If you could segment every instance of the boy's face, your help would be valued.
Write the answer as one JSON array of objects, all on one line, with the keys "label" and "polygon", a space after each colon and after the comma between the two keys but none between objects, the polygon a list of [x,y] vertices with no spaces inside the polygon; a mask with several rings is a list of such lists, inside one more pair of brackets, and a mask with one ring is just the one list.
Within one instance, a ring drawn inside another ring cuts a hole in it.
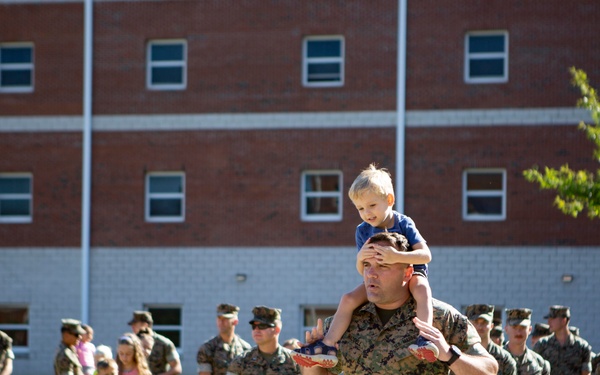
[{"label": "boy's face", "polygon": [[98,375],[118,375],[118,368],[114,368],[110,366],[109,367],[100,369],[98,369]]},{"label": "boy's face", "polygon": [[383,228],[387,228],[393,225],[392,207],[394,203],[394,197],[390,194],[386,197],[370,191],[365,191],[355,200],[352,201],[358,211],[362,220],[374,227]]}]

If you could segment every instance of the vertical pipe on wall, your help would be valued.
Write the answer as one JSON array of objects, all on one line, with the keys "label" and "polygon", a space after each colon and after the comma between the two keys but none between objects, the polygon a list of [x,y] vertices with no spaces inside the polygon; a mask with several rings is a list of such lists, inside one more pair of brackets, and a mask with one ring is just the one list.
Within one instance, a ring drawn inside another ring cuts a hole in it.
[{"label": "vertical pipe on wall", "polygon": [[405,99],[406,91],[406,59],[407,37],[407,0],[399,0],[398,5],[398,25],[397,48],[397,112],[396,135],[396,174],[395,178],[396,196],[395,210],[399,212],[404,212],[404,193],[405,171],[405,139],[406,117]]},{"label": "vertical pipe on wall", "polygon": [[92,58],[93,36],[93,0],[84,0],[84,63],[83,92],[83,111],[82,174],[82,206],[81,229],[81,320],[85,323],[89,323],[89,296],[90,274],[90,239],[91,185],[91,165],[92,111],[92,69],[93,65]]}]

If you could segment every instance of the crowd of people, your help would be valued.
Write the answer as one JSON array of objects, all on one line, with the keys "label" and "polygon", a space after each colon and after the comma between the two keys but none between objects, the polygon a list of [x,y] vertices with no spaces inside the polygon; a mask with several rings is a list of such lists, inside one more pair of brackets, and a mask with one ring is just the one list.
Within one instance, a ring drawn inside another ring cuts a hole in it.
[{"label": "crowd of people", "polygon": [[[255,345],[250,345],[235,333],[239,310],[237,306],[224,303],[217,306],[217,335],[202,344],[197,353],[198,375],[242,375],[299,374],[312,375],[332,373],[359,374],[466,374],[589,375],[600,358],[592,353],[591,346],[570,326],[570,308],[563,306],[551,306],[547,316],[548,324],[532,326],[530,308],[507,308],[504,329],[493,323],[494,305],[471,304],[463,314],[450,305],[434,298],[428,282],[428,264],[432,258],[428,245],[411,218],[392,209],[395,200],[392,180],[388,171],[372,164],[355,179],[348,193],[362,220],[355,233],[357,249],[356,266],[363,279],[361,284],[341,297],[336,313],[324,322],[319,319],[316,327],[307,333],[303,344],[296,339],[289,339],[284,346],[279,344],[279,335],[282,328],[281,309],[265,306],[254,306],[250,323]],[[167,338],[153,331],[152,315],[146,311],[135,311],[129,324],[133,330],[119,338],[115,359],[109,349],[91,345],[94,330],[73,319],[62,320],[62,339],[55,358],[55,375],[176,375],[182,372],[180,359],[174,344]],[[0,370],[12,368],[12,353],[10,349],[0,354]],[[529,349],[526,343],[531,334],[533,347]],[[600,366],[596,366],[595,374],[600,375]]]}]

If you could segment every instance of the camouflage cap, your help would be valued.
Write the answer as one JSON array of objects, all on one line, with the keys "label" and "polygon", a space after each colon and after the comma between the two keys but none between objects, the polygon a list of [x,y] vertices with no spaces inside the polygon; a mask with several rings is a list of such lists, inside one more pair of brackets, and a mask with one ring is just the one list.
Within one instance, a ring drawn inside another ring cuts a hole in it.
[{"label": "camouflage cap", "polygon": [[489,322],[493,322],[493,317],[494,307],[493,305],[479,304],[475,304],[467,306],[466,311],[466,315],[471,322],[480,318],[484,319]]},{"label": "camouflage cap", "polygon": [[262,323],[267,324],[273,327],[275,326],[275,321],[280,320],[281,318],[281,309],[266,307],[268,306],[255,306],[252,311],[254,318],[248,323],[252,324],[257,323]]},{"label": "camouflage cap", "polygon": [[514,326],[521,325],[526,326],[531,324],[531,318],[532,310],[527,308],[517,308],[513,309],[506,309],[507,319],[506,318],[507,325]]},{"label": "camouflage cap", "polygon": [[62,319],[61,322],[62,324],[61,331],[66,332],[68,332],[75,335],[82,335],[86,333],[86,331],[81,327],[81,323],[79,320],[71,319]]},{"label": "camouflage cap", "polygon": [[501,337],[503,333],[503,329],[501,325],[495,325],[490,332],[490,337]]},{"label": "camouflage cap", "polygon": [[224,303],[217,306],[217,315],[218,317],[231,318],[237,318],[240,308],[234,305]]},{"label": "camouflage cap", "polygon": [[566,318],[570,318],[570,311],[569,307],[565,306],[557,305],[552,305],[554,306],[550,306],[548,315],[544,316],[544,319],[561,317]]},{"label": "camouflage cap", "polygon": [[581,335],[578,333],[580,333],[579,328],[574,326],[569,326],[569,330],[573,335],[577,336]]},{"label": "camouflage cap", "polygon": [[548,324],[540,323],[536,323],[532,332],[530,335],[534,337],[547,336],[551,334]]},{"label": "camouflage cap", "polygon": [[139,322],[143,322],[147,323],[151,325],[153,324],[152,314],[150,312],[146,311],[134,311],[132,320],[128,322],[128,325],[132,325],[134,323]]}]

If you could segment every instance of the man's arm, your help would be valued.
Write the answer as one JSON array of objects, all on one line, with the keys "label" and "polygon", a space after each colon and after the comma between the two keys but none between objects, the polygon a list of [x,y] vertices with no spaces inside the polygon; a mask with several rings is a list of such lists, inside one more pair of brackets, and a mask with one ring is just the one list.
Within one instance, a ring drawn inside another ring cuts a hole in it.
[{"label": "man's arm", "polygon": [[11,375],[13,370],[13,362],[12,358],[8,357],[5,362],[3,371],[0,374],[1,375]]},{"label": "man's arm", "polygon": [[178,358],[171,361],[169,361],[170,369],[166,372],[162,374],[164,375],[179,375],[182,373],[182,369],[181,364],[179,358]]}]

